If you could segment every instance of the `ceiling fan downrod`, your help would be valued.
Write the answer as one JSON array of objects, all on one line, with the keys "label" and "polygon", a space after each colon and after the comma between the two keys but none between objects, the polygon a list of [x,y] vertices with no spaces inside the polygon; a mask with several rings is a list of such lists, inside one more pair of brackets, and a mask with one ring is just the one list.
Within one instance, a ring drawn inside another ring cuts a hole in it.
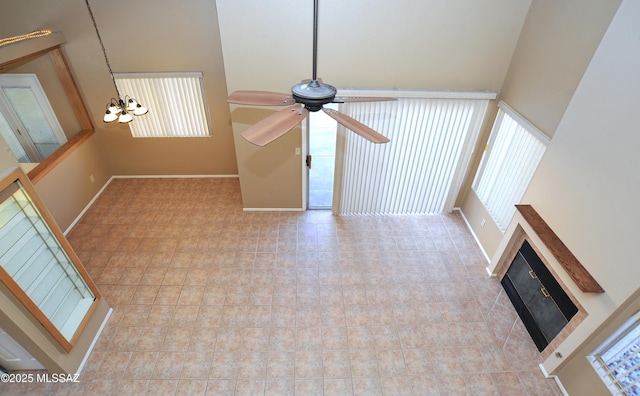
[{"label": "ceiling fan downrod", "polygon": [[317,82],[317,43],[318,37],[317,39],[318,25],[318,4],[319,0],[314,0],[314,8],[313,31],[313,51],[312,66],[313,64],[312,73],[312,82]]},{"label": "ceiling fan downrod", "polygon": [[264,146],[284,135],[298,124],[311,112],[323,111],[340,124],[373,143],[387,143],[389,139],[355,119],[336,110],[322,107],[329,103],[363,102],[396,100],[394,98],[382,97],[350,98],[336,98],[337,90],[334,86],[325,83],[317,78],[318,8],[319,0],[314,0],[312,79],[292,86],[291,95],[283,93],[259,91],[234,91],[227,100],[230,103],[261,106],[289,106],[255,123],[241,134],[244,139],[258,146]]},{"label": "ceiling fan downrod", "polygon": [[297,103],[302,103],[308,111],[315,112],[321,110],[324,105],[333,102],[338,91],[334,86],[317,81],[317,55],[318,9],[318,4],[319,0],[314,0],[313,40],[313,52],[312,77],[311,81],[295,85],[291,89],[292,95]]}]

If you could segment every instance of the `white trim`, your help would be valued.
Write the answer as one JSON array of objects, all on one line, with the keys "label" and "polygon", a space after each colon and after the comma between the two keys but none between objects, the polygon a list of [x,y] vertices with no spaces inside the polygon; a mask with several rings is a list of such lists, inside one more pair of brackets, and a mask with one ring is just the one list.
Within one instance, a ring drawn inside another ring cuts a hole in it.
[{"label": "white trim", "polygon": [[[599,377],[612,394],[619,395],[628,395],[627,389],[631,387],[635,389],[638,384],[637,378],[630,384],[619,384],[620,378],[628,378],[629,376],[625,374],[626,369],[620,370],[620,367],[624,367],[623,362],[633,359],[634,369],[630,371],[634,373],[637,368],[637,363],[635,363],[635,355],[628,356],[624,355],[637,344],[637,336],[640,329],[640,311],[637,311],[627,319],[615,330],[592,352],[586,356],[587,359]],[[609,367],[609,364],[615,362],[615,367]],[[614,354],[606,358],[603,356],[610,353]],[[625,344],[620,345],[623,340]]]},{"label": "white trim", "polygon": [[243,208],[243,211],[248,212],[301,212],[306,210],[303,208]]},{"label": "white trim", "polygon": [[498,104],[498,107],[506,113],[535,137],[543,142],[548,145],[551,139],[549,136],[535,126],[521,115],[515,110],[507,104],[501,100]]},{"label": "white trim", "polygon": [[564,396],[570,396],[569,394],[564,387],[559,378],[559,377],[554,375],[553,378],[556,383],[556,384]]},{"label": "white trim", "polygon": [[541,371],[543,374],[545,378],[550,379],[554,377],[550,375],[549,375],[546,369],[542,363],[541,362],[538,366]]},{"label": "white trim", "polygon": [[107,324],[113,312],[113,308],[109,308],[109,309],[97,332],[84,357],[75,374],[80,374],[84,367],[100,336]]},{"label": "white trim", "polygon": [[301,144],[300,148],[301,174],[302,185],[301,208],[309,208],[309,169],[306,164],[306,159],[309,154],[309,145],[310,139],[309,135],[310,131],[310,118],[308,114],[301,123]]},{"label": "white trim", "polygon": [[[470,132],[463,147],[464,148],[460,154],[457,167],[453,174],[453,178],[450,189],[449,196],[444,208],[446,210],[453,210],[455,202],[461,190],[463,182],[468,170],[472,155],[474,153],[476,144],[486,117],[489,104],[487,100],[479,105],[483,108],[478,108],[469,126]],[[481,244],[476,240],[479,245]]]},{"label": "white trim", "polygon": [[147,78],[151,77],[156,78],[176,78],[180,77],[191,78],[204,78],[204,77],[202,72],[117,72],[113,72],[115,79],[122,78],[134,79],[137,78]]},{"label": "white trim", "polygon": [[240,175],[207,175],[203,174],[201,175],[113,175],[112,178],[117,178],[121,179],[132,178],[130,179],[139,178],[238,178]]},{"label": "white trim", "polygon": [[[467,227],[471,233],[474,239],[484,256],[488,264],[492,261],[484,249],[482,245],[470,224],[463,211],[458,207],[456,207],[452,210],[458,210],[461,215]],[[495,275],[491,273],[487,266],[487,272],[488,272],[490,276],[495,277]]]},{"label": "white trim", "polygon": [[93,197],[76,217],[63,233],[66,236],[72,229],[80,220],[84,214],[88,211],[93,204],[107,187],[113,179],[113,175]]},{"label": "white trim", "polygon": [[620,338],[625,336],[625,335],[636,323],[640,321],[640,311],[637,311],[627,319],[600,344],[601,345],[586,357],[591,361],[595,356],[603,353],[614,345]]},{"label": "white trim", "polygon": [[549,375],[542,363],[539,363],[539,368],[546,379],[553,379],[556,383],[561,392],[562,392],[563,396],[569,396],[568,392],[567,392],[557,375]]},{"label": "white trim", "polygon": [[404,90],[371,90],[349,89],[338,89],[336,96],[339,97],[373,97],[377,96],[410,98],[446,99],[475,99],[494,100],[497,96],[496,92],[490,91],[460,91],[444,90],[440,91]]}]

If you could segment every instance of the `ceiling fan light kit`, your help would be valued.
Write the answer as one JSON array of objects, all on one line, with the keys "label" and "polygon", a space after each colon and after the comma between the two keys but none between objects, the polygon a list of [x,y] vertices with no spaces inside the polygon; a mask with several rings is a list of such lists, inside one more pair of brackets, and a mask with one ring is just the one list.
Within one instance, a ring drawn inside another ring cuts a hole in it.
[{"label": "ceiling fan light kit", "polygon": [[336,98],[337,90],[334,86],[322,82],[317,76],[317,43],[318,21],[318,0],[314,0],[313,31],[313,63],[312,78],[295,85],[291,89],[291,94],[261,91],[235,91],[228,97],[227,101],[234,104],[264,106],[289,106],[295,103],[303,105],[302,107],[294,106],[284,109],[262,120],[245,130],[241,135],[245,140],[262,147],[282,136],[298,124],[310,112],[323,111],[342,125],[363,137],[374,143],[387,143],[389,139],[365,125],[354,119],[333,109],[324,108],[325,104],[333,103],[384,101],[397,100],[393,98],[385,97],[372,98]]}]

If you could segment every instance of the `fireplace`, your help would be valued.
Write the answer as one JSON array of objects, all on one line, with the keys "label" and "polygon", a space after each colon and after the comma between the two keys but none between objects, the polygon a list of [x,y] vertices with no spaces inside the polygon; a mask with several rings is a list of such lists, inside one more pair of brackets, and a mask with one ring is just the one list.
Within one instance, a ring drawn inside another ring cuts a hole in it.
[{"label": "fireplace", "polygon": [[547,345],[551,342],[577,313],[578,309],[532,248],[529,242],[525,240],[518,251],[501,281],[502,286],[513,304],[517,312],[539,351],[543,351]]},{"label": "fireplace", "polygon": [[[600,293],[605,292],[601,287],[540,216],[530,205],[516,205],[517,211],[492,261],[487,269],[489,273],[499,279],[522,321],[540,351],[543,359],[548,358],[569,335],[588,315],[575,296],[585,293]],[[544,304],[556,306],[556,310],[544,310]],[[521,280],[528,283],[520,284]]]}]

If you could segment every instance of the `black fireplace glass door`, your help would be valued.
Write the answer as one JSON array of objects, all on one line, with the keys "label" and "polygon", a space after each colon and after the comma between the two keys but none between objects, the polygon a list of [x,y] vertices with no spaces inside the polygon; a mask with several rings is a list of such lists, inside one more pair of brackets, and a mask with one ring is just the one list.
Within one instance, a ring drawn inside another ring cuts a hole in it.
[{"label": "black fireplace glass door", "polygon": [[537,293],[533,294],[529,300],[525,300],[524,303],[533,316],[536,323],[544,335],[546,340],[550,342],[565,326],[568,322],[567,318],[565,318],[553,299],[543,293],[543,289],[539,289]]},{"label": "black fireplace glass door", "polygon": [[566,294],[527,242],[525,242],[513,261],[502,281],[503,286],[522,320],[539,350],[542,351],[548,344],[564,327],[577,311]]}]

